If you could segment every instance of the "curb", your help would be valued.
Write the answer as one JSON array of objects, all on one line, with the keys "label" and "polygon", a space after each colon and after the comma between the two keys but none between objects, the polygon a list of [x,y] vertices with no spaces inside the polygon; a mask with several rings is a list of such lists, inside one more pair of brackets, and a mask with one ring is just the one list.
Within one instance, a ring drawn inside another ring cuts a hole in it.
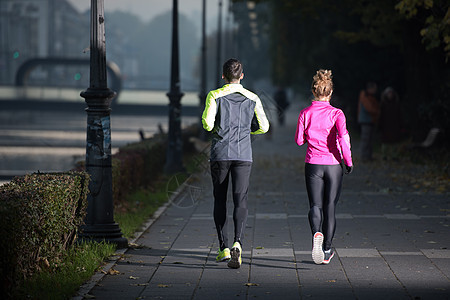
[{"label": "curb", "polygon": [[[117,262],[131,247],[126,248],[117,250],[112,256],[112,260],[111,260],[97,271],[94,274],[88,281],[81,285],[76,293],[77,294],[70,299],[72,300],[81,300],[87,298],[93,298],[88,295],[91,290],[100,282],[107,273]],[[129,245],[135,243],[151,226],[167,209],[178,196],[184,192],[188,185],[184,181],[184,183],[180,185],[176,191],[168,200],[165,204],[158,208],[156,212],[142,225],[142,231],[135,232],[135,237],[130,241],[128,243]]]}]

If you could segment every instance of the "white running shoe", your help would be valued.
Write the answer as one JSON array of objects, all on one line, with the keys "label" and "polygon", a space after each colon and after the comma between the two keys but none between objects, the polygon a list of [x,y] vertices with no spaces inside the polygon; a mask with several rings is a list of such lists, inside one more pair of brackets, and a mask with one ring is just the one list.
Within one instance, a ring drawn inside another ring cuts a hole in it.
[{"label": "white running shoe", "polygon": [[324,237],[322,233],[321,232],[317,232],[314,234],[313,241],[312,258],[315,264],[322,264],[324,260],[323,242]]}]

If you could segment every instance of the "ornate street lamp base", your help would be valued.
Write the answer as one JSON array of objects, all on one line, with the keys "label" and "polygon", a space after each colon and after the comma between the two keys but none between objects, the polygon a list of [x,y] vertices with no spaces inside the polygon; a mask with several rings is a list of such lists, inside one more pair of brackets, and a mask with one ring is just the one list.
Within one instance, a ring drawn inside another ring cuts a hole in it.
[{"label": "ornate street lamp base", "polygon": [[118,249],[124,248],[128,248],[128,240],[122,236],[122,233],[117,223],[110,224],[102,224],[84,225],[80,227],[81,231],[78,235],[78,240],[85,241],[89,241],[91,240],[99,242],[104,241],[116,245]]}]

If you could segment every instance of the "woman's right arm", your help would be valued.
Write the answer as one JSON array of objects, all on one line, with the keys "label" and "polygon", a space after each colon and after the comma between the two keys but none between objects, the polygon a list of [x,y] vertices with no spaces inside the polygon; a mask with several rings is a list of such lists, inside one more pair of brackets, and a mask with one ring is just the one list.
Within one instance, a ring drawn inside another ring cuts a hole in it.
[{"label": "woman's right arm", "polygon": [[303,145],[305,143],[304,124],[304,117],[302,113],[300,113],[297,124],[296,134],[295,138],[296,142],[299,146]]},{"label": "woman's right arm", "polygon": [[336,121],[336,125],[338,136],[337,140],[338,138],[339,145],[341,149],[345,165],[350,167],[354,164],[352,164],[351,150],[350,137],[348,131],[346,127],[346,119],[344,113],[340,111]]}]

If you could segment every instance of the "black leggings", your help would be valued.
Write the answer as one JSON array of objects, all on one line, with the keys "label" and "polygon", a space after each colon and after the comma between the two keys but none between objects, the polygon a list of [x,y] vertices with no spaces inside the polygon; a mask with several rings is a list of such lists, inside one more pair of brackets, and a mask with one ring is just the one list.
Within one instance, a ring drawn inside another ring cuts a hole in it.
[{"label": "black leggings", "polygon": [[211,172],[213,184],[214,204],[214,219],[219,241],[219,246],[221,250],[228,247],[227,218],[227,194],[229,178],[231,172],[234,209],[233,213],[234,229],[234,242],[241,242],[242,237],[246,224],[248,213],[247,203],[249,180],[252,162],[240,161],[213,161],[211,164]]},{"label": "black leggings", "polygon": [[318,165],[305,163],[305,175],[307,191],[310,205],[310,210],[308,215],[312,233],[321,232],[324,234],[324,250],[330,250],[336,227],[335,213],[336,207],[340,194],[342,184],[343,172],[341,165]]}]

